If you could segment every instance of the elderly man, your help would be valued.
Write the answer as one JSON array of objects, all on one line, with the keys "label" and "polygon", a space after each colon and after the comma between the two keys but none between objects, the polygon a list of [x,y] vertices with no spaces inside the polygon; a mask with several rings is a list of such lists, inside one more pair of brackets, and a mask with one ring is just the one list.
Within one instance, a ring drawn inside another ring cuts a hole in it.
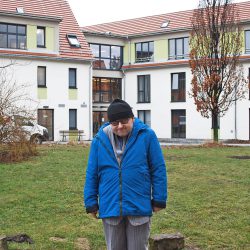
[{"label": "elderly man", "polygon": [[93,140],[91,147],[86,175],[86,181],[84,191],[84,196],[86,211],[91,214],[96,218],[98,213],[103,222],[105,237],[108,250],[144,250],[148,248],[148,241],[150,230],[150,219],[153,212],[157,212],[166,207],[167,191],[167,187],[166,168],[160,146],[154,131],[138,119],[134,117],[132,110],[128,103],[119,99],[115,99],[110,105],[107,111],[109,122],[103,125]]}]

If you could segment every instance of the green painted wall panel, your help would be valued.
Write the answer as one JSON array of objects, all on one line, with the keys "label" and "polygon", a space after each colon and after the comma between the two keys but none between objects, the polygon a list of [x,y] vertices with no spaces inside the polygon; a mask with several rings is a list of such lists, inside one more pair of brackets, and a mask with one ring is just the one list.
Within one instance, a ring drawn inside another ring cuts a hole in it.
[{"label": "green painted wall panel", "polygon": [[69,89],[68,96],[70,101],[71,100],[77,100],[77,95],[78,97],[77,93],[78,95],[77,90],[77,89]]},{"label": "green painted wall panel", "polygon": [[167,60],[168,56],[168,41],[166,40],[158,40],[154,42],[154,60],[155,62],[160,61]]},{"label": "green painted wall panel", "polygon": [[54,51],[54,43],[55,45],[54,36],[55,38],[54,33],[54,28],[50,27],[46,27],[46,48],[49,50]]},{"label": "green painted wall panel", "polygon": [[135,43],[131,43],[131,53],[130,51],[131,57],[131,63],[133,64],[135,61]]},{"label": "green painted wall panel", "polygon": [[124,64],[128,64],[129,62],[129,44],[127,44],[124,46],[123,53],[123,58]]},{"label": "green painted wall panel", "polygon": [[135,43],[127,43],[124,48],[123,58],[124,64],[129,64],[129,62],[134,63],[135,61]]},{"label": "green painted wall panel", "polygon": [[69,141],[78,141],[79,136],[78,135],[78,131],[75,131],[75,134],[72,130],[71,133],[69,135]]},{"label": "green painted wall panel", "polygon": [[38,91],[37,93],[38,99],[47,99],[47,88],[39,88],[37,89]]},{"label": "green painted wall panel", "polygon": [[245,54],[245,49],[246,51],[245,44],[246,46],[245,41],[245,31],[242,31],[241,33],[242,39],[241,37],[242,43],[242,54]]},{"label": "green painted wall panel", "polygon": [[35,49],[37,46],[36,31],[37,33],[37,26],[31,25],[27,25],[27,49]]}]

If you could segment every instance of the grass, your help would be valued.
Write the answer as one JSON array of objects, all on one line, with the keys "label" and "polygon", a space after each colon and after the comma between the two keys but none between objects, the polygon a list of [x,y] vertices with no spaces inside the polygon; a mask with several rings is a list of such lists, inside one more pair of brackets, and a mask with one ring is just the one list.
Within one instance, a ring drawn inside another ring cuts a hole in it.
[{"label": "grass", "polygon": [[[168,168],[169,194],[167,209],[161,211],[153,216],[151,234],[181,232],[185,237],[186,243],[203,249],[250,249],[249,226],[249,192],[250,160],[243,160],[228,158],[232,156],[250,156],[250,148],[233,147],[205,148],[168,148],[163,149]],[[102,229],[102,224],[100,220],[96,221],[86,214],[82,202],[82,188],[84,183],[89,147],[67,145],[69,146],[43,146],[39,148],[39,156],[35,157],[28,161],[14,164],[0,164],[1,175],[0,182],[0,235],[11,235],[21,233],[27,233],[35,242],[35,247],[30,247],[25,244],[9,244],[9,249],[31,249],[60,250],[64,249],[72,250],[78,237],[88,238],[92,249],[106,249]],[[64,238],[66,242],[59,242],[49,241],[50,236]]]}]

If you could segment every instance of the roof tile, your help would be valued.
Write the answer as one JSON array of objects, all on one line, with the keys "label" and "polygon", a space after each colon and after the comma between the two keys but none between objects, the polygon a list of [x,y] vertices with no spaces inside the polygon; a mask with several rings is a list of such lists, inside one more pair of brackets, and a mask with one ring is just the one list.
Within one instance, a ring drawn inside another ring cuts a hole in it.
[{"label": "roof tile", "polygon": [[[170,32],[176,30],[188,29],[191,28],[191,19],[194,10],[183,11],[177,12],[158,15],[144,17],[113,22],[100,24],[89,26],[82,27],[83,32],[87,32],[100,33],[110,32],[114,35],[127,36],[133,36],[153,33]],[[241,21],[250,20],[250,0],[245,2],[237,3],[238,10]],[[162,23],[168,21],[170,22],[167,28],[161,28]]]},{"label": "roof tile", "polygon": [[[68,3],[66,0],[0,0],[0,11],[5,12],[11,12],[16,13],[16,8],[21,6],[24,10],[25,14],[35,15],[47,17],[60,17],[63,19],[59,24],[59,28],[60,32],[59,39],[60,46],[59,53],[58,57],[66,57],[74,59],[92,59],[92,54],[87,42],[85,38],[80,29],[80,28]],[[66,34],[76,34],[82,48],[74,48],[70,46],[67,39]]]}]

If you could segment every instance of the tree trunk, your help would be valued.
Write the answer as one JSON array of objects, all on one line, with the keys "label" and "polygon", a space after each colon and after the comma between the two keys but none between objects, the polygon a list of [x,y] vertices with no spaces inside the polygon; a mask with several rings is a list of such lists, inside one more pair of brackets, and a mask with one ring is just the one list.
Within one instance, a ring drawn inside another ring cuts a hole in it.
[{"label": "tree trunk", "polygon": [[212,123],[213,137],[213,141],[217,143],[218,143],[219,137],[219,125],[218,118],[219,118],[217,113],[213,113],[212,116]]}]

